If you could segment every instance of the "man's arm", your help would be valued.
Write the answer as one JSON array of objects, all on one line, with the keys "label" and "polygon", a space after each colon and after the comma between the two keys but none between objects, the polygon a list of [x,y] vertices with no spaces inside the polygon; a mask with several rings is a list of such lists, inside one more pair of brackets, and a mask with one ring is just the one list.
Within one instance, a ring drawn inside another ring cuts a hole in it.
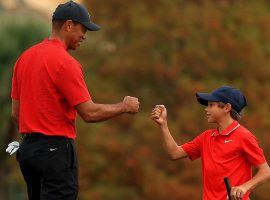
[{"label": "man's arm", "polygon": [[19,112],[20,104],[19,100],[16,100],[12,99],[12,109],[11,116],[13,120],[14,121],[16,126],[18,126],[19,122]]},{"label": "man's arm", "polygon": [[[8,130],[7,143],[9,142],[9,141],[14,139],[15,131],[17,129],[19,122],[19,112],[20,104],[19,100],[16,100],[12,99],[11,117],[12,121],[10,125],[9,132]],[[7,149],[6,147],[6,152],[10,154],[11,155],[15,153],[18,150],[19,146],[19,142],[15,141],[9,143]]]},{"label": "man's arm", "polygon": [[152,112],[151,118],[160,126],[161,130],[164,140],[164,145],[166,152],[171,156],[169,157],[173,160],[180,159],[188,157],[187,153],[185,152],[181,146],[177,145],[170,132],[167,123],[167,112],[165,106],[161,105],[157,105]]},{"label": "man's arm", "polygon": [[265,182],[270,179],[270,168],[267,162],[256,167],[257,171],[258,170],[254,177],[253,178],[242,185],[237,187],[232,187],[231,192],[231,196],[233,200],[244,196],[246,192],[247,192],[253,189],[259,185]]},{"label": "man's arm", "polygon": [[126,96],[122,102],[115,104],[97,104],[90,100],[86,102],[80,104],[75,107],[75,108],[84,121],[89,123],[94,122],[98,122],[107,120],[124,113],[134,114],[138,112],[139,110],[139,103],[138,99],[134,97]]}]

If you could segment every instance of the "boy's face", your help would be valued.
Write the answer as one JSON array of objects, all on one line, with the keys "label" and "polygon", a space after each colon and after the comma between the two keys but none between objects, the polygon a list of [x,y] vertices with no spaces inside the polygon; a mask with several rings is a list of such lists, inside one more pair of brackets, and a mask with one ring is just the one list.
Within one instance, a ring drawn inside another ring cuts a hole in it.
[{"label": "boy's face", "polygon": [[223,108],[218,105],[218,102],[208,102],[208,106],[205,108],[206,114],[207,119],[209,123],[217,123],[221,122],[221,120],[229,114],[230,114],[230,107],[229,110],[227,105],[226,104]]}]

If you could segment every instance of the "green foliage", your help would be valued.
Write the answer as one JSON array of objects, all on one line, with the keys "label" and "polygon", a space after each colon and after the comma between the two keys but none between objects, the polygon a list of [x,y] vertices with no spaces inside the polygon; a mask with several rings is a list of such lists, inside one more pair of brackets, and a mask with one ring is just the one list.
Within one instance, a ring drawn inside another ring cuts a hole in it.
[{"label": "green foliage", "polygon": [[4,12],[0,14],[1,23],[0,36],[1,45],[0,52],[0,100],[1,104],[0,111],[1,112],[0,119],[2,123],[0,123],[0,129],[3,134],[6,130],[5,129],[7,120],[10,114],[10,96],[11,82],[12,70],[17,58],[23,51],[37,42],[41,41],[44,37],[48,36],[48,26],[43,24],[44,22],[41,17],[35,14],[28,14],[30,10],[25,10],[15,14],[11,13]]},{"label": "green foliage", "polygon": [[44,25],[45,23],[39,15],[32,13],[32,10],[25,9],[15,13],[2,11],[0,15],[1,24],[0,35],[1,46],[0,51],[0,119],[0,144],[1,148],[0,157],[1,161],[0,168],[1,183],[0,184],[0,199],[7,199],[12,200],[25,199],[26,189],[19,171],[19,167],[13,156],[7,160],[7,155],[5,152],[5,145],[8,141],[12,125],[10,120],[11,110],[11,100],[10,96],[11,90],[11,84],[12,70],[17,58],[24,50],[48,36],[48,25]]}]

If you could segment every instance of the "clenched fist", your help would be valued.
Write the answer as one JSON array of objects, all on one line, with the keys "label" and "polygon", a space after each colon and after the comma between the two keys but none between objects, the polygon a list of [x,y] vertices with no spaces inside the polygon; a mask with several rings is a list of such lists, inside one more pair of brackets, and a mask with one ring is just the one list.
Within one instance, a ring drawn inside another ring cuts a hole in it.
[{"label": "clenched fist", "polygon": [[242,185],[241,186],[233,187],[231,189],[231,195],[230,195],[232,200],[241,200],[247,192],[248,191],[247,188]]},{"label": "clenched fist", "polygon": [[167,111],[164,105],[156,105],[152,111],[151,116],[152,120],[154,120],[157,124],[162,125],[164,125],[167,121]]},{"label": "clenched fist", "polygon": [[133,114],[138,113],[139,109],[140,102],[139,104],[138,98],[129,96],[126,96],[125,98],[124,96],[123,103],[125,106],[127,114],[128,113]]}]

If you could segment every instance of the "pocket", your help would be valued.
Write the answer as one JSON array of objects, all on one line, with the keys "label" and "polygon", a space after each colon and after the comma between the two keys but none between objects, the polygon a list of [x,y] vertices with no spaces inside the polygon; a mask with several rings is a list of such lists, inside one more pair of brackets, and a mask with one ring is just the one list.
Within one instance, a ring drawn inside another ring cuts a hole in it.
[{"label": "pocket", "polygon": [[76,150],[74,144],[74,142],[73,141],[69,141],[67,144],[68,150],[69,154],[68,152],[68,157],[69,165],[71,169],[76,169],[77,167],[77,157]]}]

